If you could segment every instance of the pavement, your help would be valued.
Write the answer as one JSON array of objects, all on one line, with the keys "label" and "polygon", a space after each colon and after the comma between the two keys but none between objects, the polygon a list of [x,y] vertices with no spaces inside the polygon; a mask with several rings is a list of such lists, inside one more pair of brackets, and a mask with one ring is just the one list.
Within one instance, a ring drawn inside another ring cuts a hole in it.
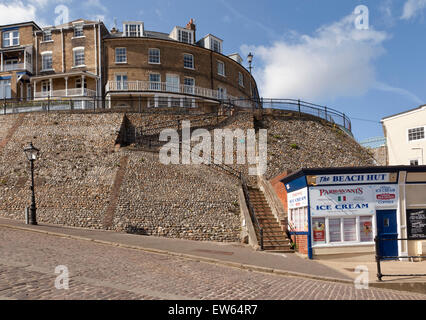
[{"label": "pavement", "polygon": [[[309,260],[294,253],[279,254],[257,251],[246,245],[233,243],[227,244],[212,242],[203,242],[126,234],[109,231],[74,228],[48,224],[41,224],[37,226],[26,225],[24,222],[0,218],[0,227],[11,230],[18,230],[47,235],[55,237],[72,239],[122,248],[137,250],[145,252],[181,258],[197,262],[208,263],[221,266],[275,275],[339,283],[353,286],[355,279],[360,275],[355,271],[356,266],[363,265],[369,269],[370,286],[413,292],[426,293],[424,282],[403,279],[398,279],[381,283],[376,282],[374,278],[376,271],[374,262],[363,259],[354,260],[348,259],[319,261],[315,260]],[[392,271],[398,271],[398,265],[402,262],[396,262],[392,266]],[[421,269],[424,266],[423,262],[418,264],[411,264]],[[382,273],[391,272],[384,268]],[[405,268],[405,263],[400,266]]]}]

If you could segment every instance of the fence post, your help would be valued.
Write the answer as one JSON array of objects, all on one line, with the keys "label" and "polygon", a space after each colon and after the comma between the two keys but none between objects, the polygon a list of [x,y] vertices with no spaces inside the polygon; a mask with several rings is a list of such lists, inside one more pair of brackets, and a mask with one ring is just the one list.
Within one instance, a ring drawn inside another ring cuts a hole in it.
[{"label": "fence post", "polygon": [[48,97],[48,103],[47,110],[49,113],[50,109],[50,94]]},{"label": "fence post", "polygon": [[380,250],[380,240],[378,236],[376,236],[374,240],[375,242],[376,259],[377,267],[377,277],[379,281],[382,281],[382,278],[383,276],[381,272],[380,259],[381,261]]},{"label": "fence post", "polygon": [[326,106],[324,107],[325,111],[325,120],[328,121],[327,111],[327,107]]},{"label": "fence post", "polygon": [[140,94],[139,97],[139,113],[142,113],[141,98]]},{"label": "fence post", "polygon": [[6,115],[6,102],[4,97],[3,107],[4,105],[4,115]]},{"label": "fence post", "polygon": [[298,107],[299,117],[301,117],[301,101],[299,98],[298,103]]},{"label": "fence post", "polygon": [[262,251],[264,250],[264,246],[263,235],[263,229],[261,226],[260,231],[260,247]]}]

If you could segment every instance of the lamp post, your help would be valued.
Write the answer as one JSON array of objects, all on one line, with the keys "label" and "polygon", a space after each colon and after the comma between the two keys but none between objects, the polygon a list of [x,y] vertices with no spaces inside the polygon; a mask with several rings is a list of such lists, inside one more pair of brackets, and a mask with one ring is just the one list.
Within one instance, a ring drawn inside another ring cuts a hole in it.
[{"label": "lamp post", "polygon": [[32,198],[30,210],[30,217],[29,221],[30,225],[37,225],[36,212],[37,208],[36,207],[35,199],[34,180],[34,162],[36,161],[39,154],[39,150],[33,146],[32,141],[29,146],[29,147],[25,148],[24,151],[31,165],[31,184]]},{"label": "lamp post", "polygon": [[249,65],[249,69],[251,75],[252,72],[252,67],[253,57],[254,57],[252,53],[250,52],[247,58]]}]

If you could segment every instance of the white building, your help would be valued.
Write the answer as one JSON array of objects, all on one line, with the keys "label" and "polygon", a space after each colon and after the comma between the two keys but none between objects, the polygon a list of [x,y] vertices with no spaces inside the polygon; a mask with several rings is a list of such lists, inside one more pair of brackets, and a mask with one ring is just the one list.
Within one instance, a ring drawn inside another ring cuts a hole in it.
[{"label": "white building", "polygon": [[382,119],[383,128],[386,139],[388,152],[388,165],[426,165],[426,140],[425,136],[426,126],[426,104],[415,109],[409,110],[405,112],[390,116]]}]

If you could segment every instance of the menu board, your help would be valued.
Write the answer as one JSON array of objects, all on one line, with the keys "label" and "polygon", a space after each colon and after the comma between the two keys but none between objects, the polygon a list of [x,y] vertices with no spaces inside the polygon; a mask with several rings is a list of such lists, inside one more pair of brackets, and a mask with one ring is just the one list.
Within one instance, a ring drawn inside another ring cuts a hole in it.
[{"label": "menu board", "polygon": [[408,237],[411,240],[426,240],[426,209],[417,209],[413,210],[407,210]]}]

